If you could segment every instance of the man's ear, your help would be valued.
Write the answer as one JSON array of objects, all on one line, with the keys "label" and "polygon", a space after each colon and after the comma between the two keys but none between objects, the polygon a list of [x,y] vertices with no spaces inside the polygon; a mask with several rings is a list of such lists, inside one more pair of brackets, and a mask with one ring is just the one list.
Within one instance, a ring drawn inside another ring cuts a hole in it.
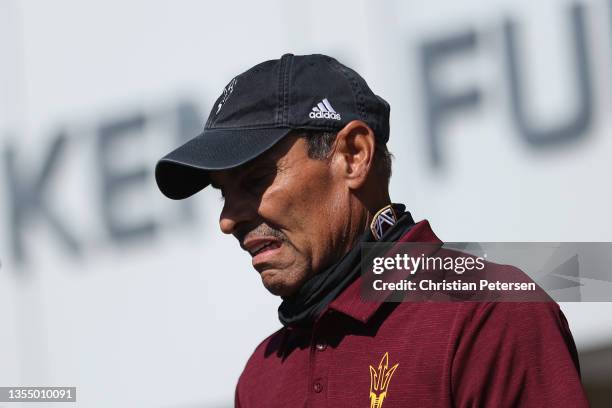
[{"label": "man's ear", "polygon": [[371,128],[365,123],[359,120],[355,120],[348,123],[343,129],[338,132],[334,149],[333,164],[337,173],[336,174],[345,179],[349,188],[355,190],[360,188],[365,182],[369,173],[372,169],[375,150],[375,137]]}]

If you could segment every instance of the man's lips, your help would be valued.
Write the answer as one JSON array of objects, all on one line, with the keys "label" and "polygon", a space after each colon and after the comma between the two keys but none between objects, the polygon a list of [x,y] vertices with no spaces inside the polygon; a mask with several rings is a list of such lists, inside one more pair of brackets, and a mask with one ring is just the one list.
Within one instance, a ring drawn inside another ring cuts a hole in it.
[{"label": "man's lips", "polygon": [[282,242],[278,241],[274,241],[276,242],[271,243],[260,250],[253,256],[252,261],[252,266],[256,268],[260,264],[270,262],[275,255],[281,250]]},{"label": "man's lips", "polygon": [[242,245],[243,249],[249,252],[252,257],[252,264],[254,268],[257,265],[270,260],[280,249],[282,245],[282,241],[274,237],[258,237],[256,238],[252,238],[246,239]]},{"label": "man's lips", "polygon": [[252,257],[255,258],[259,255],[268,252],[272,251],[281,247],[282,243],[279,239],[271,237],[259,237],[245,240],[242,246],[245,250],[249,252]]}]

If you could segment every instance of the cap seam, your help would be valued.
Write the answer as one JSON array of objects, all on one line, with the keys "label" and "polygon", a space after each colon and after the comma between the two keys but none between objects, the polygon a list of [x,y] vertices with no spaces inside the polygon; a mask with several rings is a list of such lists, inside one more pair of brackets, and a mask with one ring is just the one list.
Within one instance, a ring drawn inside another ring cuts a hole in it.
[{"label": "cap seam", "polygon": [[269,129],[286,128],[290,128],[290,126],[274,123],[270,124],[252,125],[243,127],[229,126],[225,127],[205,128],[204,132],[208,131],[227,130],[238,130],[261,129]]},{"label": "cap seam", "polygon": [[350,86],[352,91],[355,104],[360,115],[362,120],[367,121],[367,113],[364,105],[361,103],[360,96],[363,96],[363,93],[357,81],[345,67],[344,67],[335,60],[332,60],[332,67],[340,72],[345,78],[348,82]]},{"label": "cap seam", "polygon": [[298,125],[280,124],[282,125],[274,124],[269,125],[254,126],[244,127],[225,127],[205,128],[203,132],[200,133],[200,135],[206,132],[212,132],[224,130],[251,130],[274,129],[281,129],[285,128],[290,129],[303,129],[324,130],[337,131],[339,127],[335,126],[313,125]]},{"label": "cap seam", "polygon": [[283,91],[284,89],[283,98],[283,112],[282,123],[284,124],[288,124],[289,100],[289,90],[290,84],[291,70],[293,63],[293,55],[288,56],[288,62],[285,68],[284,81],[285,81]]},{"label": "cap seam", "polygon": [[277,104],[274,121],[277,126],[283,122],[281,118],[282,114],[283,102],[283,88],[284,84],[283,81],[284,69],[286,62],[285,58],[281,57],[280,61],[278,74],[277,79]]}]

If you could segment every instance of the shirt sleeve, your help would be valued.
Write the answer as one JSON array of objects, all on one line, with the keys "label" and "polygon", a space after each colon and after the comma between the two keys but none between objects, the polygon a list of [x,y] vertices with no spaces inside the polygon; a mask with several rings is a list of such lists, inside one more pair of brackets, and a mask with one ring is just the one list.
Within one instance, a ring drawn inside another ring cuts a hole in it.
[{"label": "shirt sleeve", "polygon": [[555,302],[528,303],[506,302],[502,303],[482,303],[472,309],[459,329],[451,369],[451,390],[456,407],[570,407],[574,408],[589,407],[580,379],[579,364],[575,345],[565,317]]},{"label": "shirt sleeve", "polygon": [[239,384],[238,383],[235,389],[234,407],[235,408],[240,408],[242,407],[240,403],[238,389]]}]

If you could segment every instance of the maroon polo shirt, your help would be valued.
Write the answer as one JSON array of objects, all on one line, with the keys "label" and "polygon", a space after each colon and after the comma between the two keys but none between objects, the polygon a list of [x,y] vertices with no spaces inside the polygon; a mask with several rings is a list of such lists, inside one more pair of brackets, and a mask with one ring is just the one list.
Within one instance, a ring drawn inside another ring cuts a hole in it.
[{"label": "maroon polo shirt", "polygon": [[[555,302],[467,302],[439,303],[429,302],[377,303],[360,300],[360,277],[344,290],[324,311],[310,330],[282,328],[263,341],[254,351],[238,381],[235,397],[235,405],[242,408],[309,407],[351,408],[440,407],[588,407],[580,379],[576,349],[566,319]],[[400,242],[441,243],[426,220],[418,223],[401,238]]]}]

